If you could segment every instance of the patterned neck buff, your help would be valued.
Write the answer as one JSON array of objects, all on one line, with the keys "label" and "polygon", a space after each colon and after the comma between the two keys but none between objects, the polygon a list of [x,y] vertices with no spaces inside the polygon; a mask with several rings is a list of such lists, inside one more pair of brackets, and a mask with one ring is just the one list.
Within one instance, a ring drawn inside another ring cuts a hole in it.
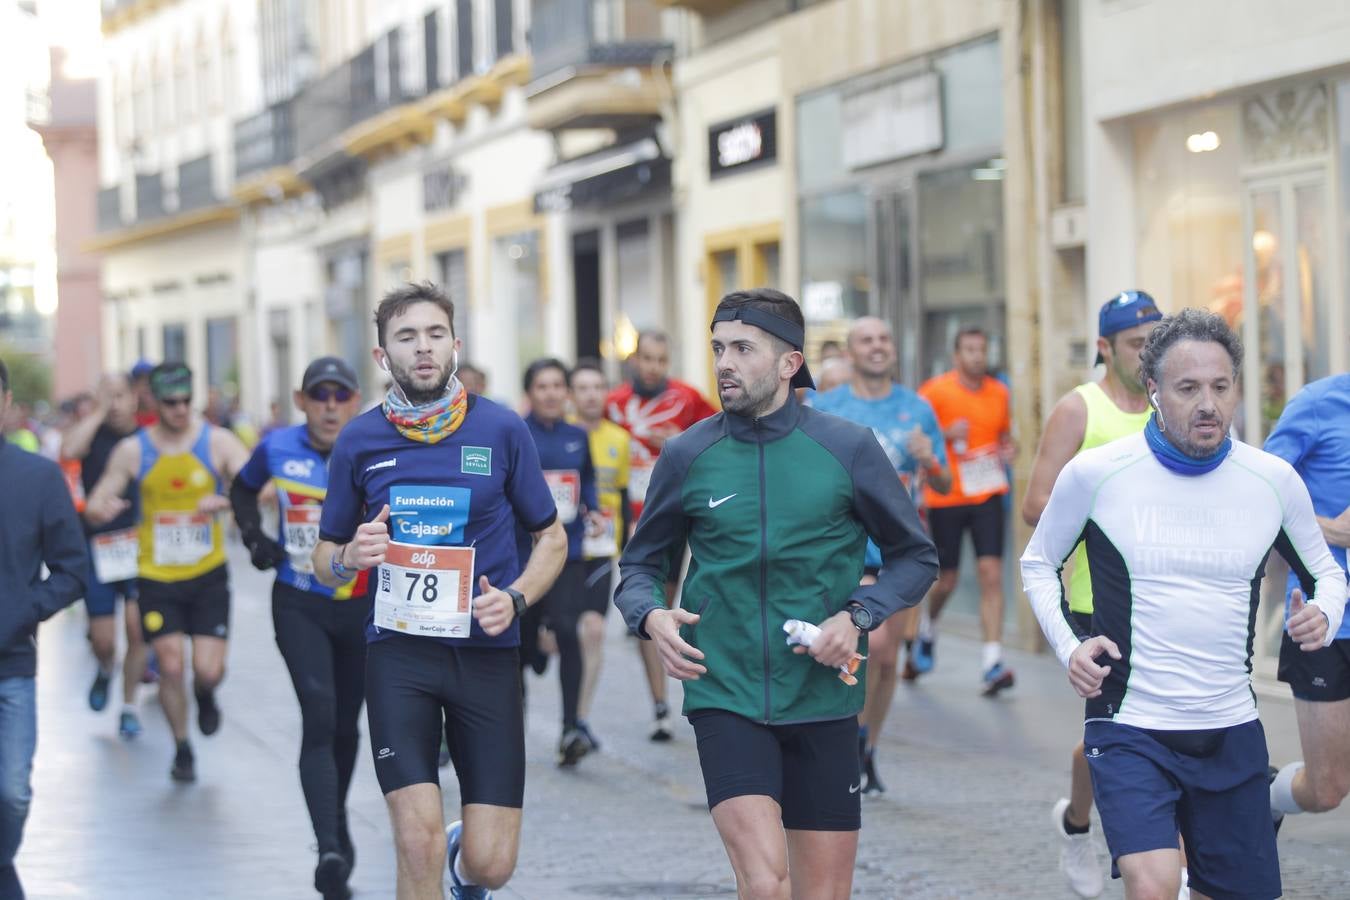
[{"label": "patterned neck buff", "polygon": [[468,395],[457,377],[452,376],[445,395],[431,403],[415,405],[406,401],[396,385],[390,388],[382,404],[382,409],[387,419],[406,438],[422,443],[435,444],[454,433],[463,423],[467,411]]}]

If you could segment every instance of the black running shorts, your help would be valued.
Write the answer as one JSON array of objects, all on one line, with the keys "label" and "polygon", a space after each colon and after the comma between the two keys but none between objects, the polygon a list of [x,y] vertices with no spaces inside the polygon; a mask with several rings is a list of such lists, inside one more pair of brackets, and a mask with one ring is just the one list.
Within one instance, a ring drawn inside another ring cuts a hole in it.
[{"label": "black running shorts", "polygon": [[609,558],[586,560],[582,601],[582,610],[606,615],[611,604],[613,560]]},{"label": "black running shorts", "polygon": [[1332,702],[1350,698],[1350,639],[1337,639],[1327,646],[1311,652],[1303,652],[1286,632],[1282,636],[1277,675],[1278,680],[1289,684],[1296,699],[1314,702]]},{"label": "black running shorts", "polygon": [[688,715],[695,732],[709,809],[737,796],[760,795],[771,797],[779,804],[785,829],[819,831],[857,831],[861,824],[857,718],[789,725],[765,725],[724,710],[699,710]]},{"label": "black running shorts", "polygon": [[462,802],[518,808],[522,807],[525,767],[522,692],[517,648],[511,647],[456,647],[409,635],[394,634],[368,645],[366,668],[366,699],[371,748],[377,777],[383,794],[417,783],[439,784],[438,761],[442,723],[459,784]]},{"label": "black running shorts", "polygon": [[175,633],[226,639],[228,635],[230,604],[229,580],[226,566],[222,565],[198,577],[176,582],[163,582],[144,578],[138,579],[137,588],[143,633],[147,641]]},{"label": "black running shorts", "polygon": [[936,546],[940,570],[954,570],[959,568],[963,536],[966,530],[970,530],[976,557],[1002,557],[1004,550],[1005,513],[1003,495],[996,495],[979,504],[945,507],[929,507],[928,514],[930,533]]}]

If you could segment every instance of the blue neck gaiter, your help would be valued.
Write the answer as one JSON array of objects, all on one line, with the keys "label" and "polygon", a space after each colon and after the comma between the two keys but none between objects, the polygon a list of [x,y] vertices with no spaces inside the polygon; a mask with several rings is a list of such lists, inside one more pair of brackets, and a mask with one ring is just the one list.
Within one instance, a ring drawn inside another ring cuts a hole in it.
[{"label": "blue neck gaiter", "polygon": [[1205,474],[1217,468],[1230,453],[1232,445],[1231,437],[1226,436],[1214,453],[1206,457],[1197,458],[1186,455],[1169,441],[1162,432],[1157,423],[1157,413],[1149,417],[1145,430],[1145,436],[1149,447],[1159,462],[1167,469],[1181,475],[1194,476]]}]

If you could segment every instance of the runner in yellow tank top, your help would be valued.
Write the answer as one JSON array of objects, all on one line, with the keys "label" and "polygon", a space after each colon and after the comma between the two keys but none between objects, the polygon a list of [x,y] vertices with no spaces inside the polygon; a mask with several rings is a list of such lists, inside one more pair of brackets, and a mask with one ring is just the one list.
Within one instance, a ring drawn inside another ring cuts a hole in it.
[{"label": "runner in yellow tank top", "polygon": [[[1103,380],[1080,385],[1059,400],[1047,420],[1037,452],[1022,509],[1023,521],[1034,527],[1039,520],[1061,469],[1077,453],[1142,430],[1151,410],[1139,374],[1139,357],[1148,336],[1162,315],[1152,297],[1141,291],[1125,291],[1108,301],[1099,312],[1098,362],[1106,365]],[[1089,772],[1080,741],[1072,753],[1071,797],[1058,800],[1051,814],[1062,843],[1060,866],[1071,888],[1082,897],[1096,897],[1103,889],[1102,871],[1088,831],[1093,798]],[[1092,603],[1090,577],[1081,543],[1076,550],[1065,599],[1085,632],[1091,632]]]},{"label": "runner in yellow tank top", "polygon": [[191,410],[192,372],[182,363],[164,363],[149,375],[160,421],[121,441],[113,450],[106,469],[89,498],[84,515],[92,525],[111,520],[128,507],[123,492],[133,484],[139,492],[141,521],[138,530],[139,602],[144,632],[160,661],[159,697],[175,737],[176,753],[170,776],[177,781],[195,781],[195,762],[188,740],[187,701],[184,677],[185,635],[192,639],[193,684],[198,706],[198,725],[204,735],[214,734],[221,720],[213,693],[223,676],[228,631],[229,593],[222,525],[218,514],[230,507],[224,489],[247,461],[248,451],[232,432],[197,420]]}]

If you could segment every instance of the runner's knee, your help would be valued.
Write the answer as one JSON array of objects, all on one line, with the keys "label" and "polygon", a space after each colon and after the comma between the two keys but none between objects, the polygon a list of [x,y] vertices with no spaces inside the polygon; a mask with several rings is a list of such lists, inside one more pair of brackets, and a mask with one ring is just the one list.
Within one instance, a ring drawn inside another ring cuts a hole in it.
[{"label": "runner's knee", "polygon": [[737,879],[738,885],[744,892],[743,896],[751,900],[784,900],[790,896],[790,881],[787,873],[766,868],[746,873],[738,873]]},{"label": "runner's knee", "polygon": [[486,847],[486,852],[481,852],[478,847],[466,844],[462,849],[463,857],[463,868],[478,884],[491,890],[500,889],[507,883],[514,871],[516,860],[507,842]]}]

